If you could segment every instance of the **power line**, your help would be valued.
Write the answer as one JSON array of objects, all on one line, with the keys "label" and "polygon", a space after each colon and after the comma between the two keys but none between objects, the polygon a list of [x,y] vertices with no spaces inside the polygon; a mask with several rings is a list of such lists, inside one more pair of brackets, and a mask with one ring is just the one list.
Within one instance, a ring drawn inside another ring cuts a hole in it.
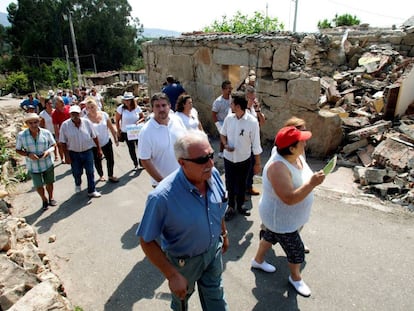
[{"label": "power line", "polygon": [[332,0],[327,0],[327,1],[336,5],[338,5],[357,11],[369,14],[375,16],[387,18],[394,19],[400,21],[404,21],[404,18],[392,16],[382,14],[371,11],[366,10],[350,6],[343,3]]}]

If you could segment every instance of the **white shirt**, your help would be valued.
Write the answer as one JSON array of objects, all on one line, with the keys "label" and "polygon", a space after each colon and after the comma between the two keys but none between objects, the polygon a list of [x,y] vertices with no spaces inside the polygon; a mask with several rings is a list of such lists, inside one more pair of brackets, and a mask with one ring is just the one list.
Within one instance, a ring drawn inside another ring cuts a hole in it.
[{"label": "white shirt", "polygon": [[215,100],[212,106],[212,111],[217,113],[217,117],[218,121],[222,123],[231,110],[230,109],[231,98],[229,96],[229,99],[225,99],[222,95]]},{"label": "white shirt", "polygon": [[45,128],[49,130],[52,134],[55,134],[54,127],[52,119],[51,114],[50,114],[45,110],[44,110],[40,112],[39,115],[43,120],[44,118],[45,124]]},{"label": "white shirt", "polygon": [[271,183],[267,176],[267,172],[270,165],[275,162],[280,162],[284,163],[291,173],[293,186],[295,190],[312,178],[313,173],[303,156],[298,157],[302,163],[303,168],[299,169],[294,166],[276,152],[270,158],[264,167],[262,176],[263,192],[259,202],[259,214],[264,225],[270,230],[277,233],[289,233],[297,230],[309,220],[311,208],[313,201],[313,191],[308,194],[301,202],[291,205],[285,204],[278,196],[275,192]]},{"label": "white shirt", "polygon": [[137,122],[140,118],[139,114],[143,112],[142,111],[140,107],[138,105],[134,110],[130,111],[127,109],[123,109],[123,104],[122,104],[117,107],[116,111],[121,115],[121,121],[120,119],[121,125],[121,131],[123,132],[127,132],[127,125],[136,124]]},{"label": "white shirt", "polygon": [[188,116],[182,112],[175,112],[175,113],[182,121],[184,125],[187,129],[195,129],[195,130],[199,129],[199,124],[198,113],[196,109],[194,108],[192,108],[190,112],[190,116]]},{"label": "white shirt", "polygon": [[242,162],[250,158],[252,151],[254,155],[262,154],[262,150],[260,140],[260,133],[258,121],[251,114],[245,113],[239,120],[236,116],[234,112],[226,117],[220,134],[227,137],[227,145],[236,149],[231,152],[225,149],[223,154],[226,159],[234,163]]},{"label": "white shirt", "polygon": [[81,122],[79,128],[75,126],[74,122],[70,119],[63,122],[60,129],[59,138],[59,142],[66,144],[68,150],[76,152],[83,152],[95,147],[95,143],[93,139],[97,137],[96,133],[92,124],[89,120],[85,118],[81,118]]},{"label": "white shirt", "polygon": [[110,138],[107,124],[109,117],[109,115],[105,112],[101,111],[102,115],[102,119],[99,123],[91,122],[97,134],[98,140],[101,147],[106,145],[109,141]]},{"label": "white shirt", "polygon": [[[154,118],[150,118],[145,124],[141,130],[139,135],[138,146],[138,157],[143,160],[150,160],[163,178],[179,168],[179,165],[176,159],[174,151],[174,142],[187,131],[179,119],[173,115],[169,115],[170,119],[168,125],[160,125]],[[153,186],[158,184],[152,177],[151,180]]]}]

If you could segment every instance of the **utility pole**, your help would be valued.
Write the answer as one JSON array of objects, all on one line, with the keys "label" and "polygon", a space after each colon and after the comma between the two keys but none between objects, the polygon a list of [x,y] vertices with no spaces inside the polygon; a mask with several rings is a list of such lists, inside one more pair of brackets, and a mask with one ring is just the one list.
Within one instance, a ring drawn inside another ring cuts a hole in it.
[{"label": "utility pole", "polygon": [[64,47],[66,58],[67,65],[68,69],[69,77],[70,81],[71,89],[74,90],[73,83],[73,79],[72,75],[70,62],[69,59],[69,55],[67,47],[67,45],[64,45]]},{"label": "utility pole", "polygon": [[69,9],[68,10],[68,17],[71,35],[74,53],[74,55],[76,66],[77,73],[78,79],[78,84],[80,88],[82,85],[82,81],[81,72],[78,54],[76,40],[74,29],[72,21],[71,13]]},{"label": "utility pole", "polygon": [[293,28],[293,32],[296,32],[296,26],[297,18],[298,4],[298,0],[294,0],[295,2],[295,8],[294,21]]}]

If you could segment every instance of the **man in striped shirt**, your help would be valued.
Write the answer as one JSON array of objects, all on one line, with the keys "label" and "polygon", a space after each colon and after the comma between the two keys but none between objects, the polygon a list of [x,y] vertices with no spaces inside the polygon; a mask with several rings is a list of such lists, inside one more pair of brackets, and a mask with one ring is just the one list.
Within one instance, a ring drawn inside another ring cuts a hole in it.
[{"label": "man in striped shirt", "polygon": [[[42,200],[42,209],[47,210],[49,205],[52,206],[56,206],[57,204],[53,197],[53,185],[55,180],[54,171],[54,167],[52,157],[56,144],[55,140],[52,134],[49,130],[40,127],[40,117],[35,113],[27,113],[24,120],[28,127],[28,128],[20,132],[17,137],[16,144],[16,152],[20,155],[26,157],[26,163],[27,169],[31,176],[35,188]],[[48,198],[46,197],[45,188],[48,195]]]}]

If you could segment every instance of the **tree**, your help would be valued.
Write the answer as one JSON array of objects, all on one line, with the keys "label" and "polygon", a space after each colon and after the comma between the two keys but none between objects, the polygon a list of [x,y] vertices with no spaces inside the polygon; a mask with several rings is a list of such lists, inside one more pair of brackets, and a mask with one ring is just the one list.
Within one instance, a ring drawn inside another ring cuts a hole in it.
[{"label": "tree", "polygon": [[235,15],[230,19],[228,20],[226,15],[223,16],[221,21],[215,20],[211,25],[204,28],[204,32],[228,32],[238,34],[256,34],[265,32],[283,30],[284,28],[284,24],[279,22],[277,18],[271,18],[267,16],[260,12],[255,11],[251,17],[244,15],[238,10]]},{"label": "tree", "polygon": [[[96,64],[99,70],[106,70],[119,69],[122,65],[132,63],[137,56],[138,49],[136,44],[138,20],[132,20],[130,16],[131,8],[127,0],[18,0],[17,4],[11,3],[8,8],[9,18],[11,25],[9,35],[14,55],[21,60],[13,62],[17,65],[25,63],[35,65],[40,60],[35,56],[40,56],[44,62],[50,62],[56,58],[65,59],[64,45],[68,46],[70,55],[73,55],[73,49],[70,30],[68,21],[63,20],[65,15],[71,14],[76,36],[78,52],[84,68],[92,68],[91,53],[95,56]],[[89,54],[89,59],[81,57]]]},{"label": "tree", "polygon": [[353,16],[349,14],[345,14],[341,15],[335,14],[335,17],[330,21],[329,22],[326,18],[322,21],[318,21],[317,25],[319,29],[324,29],[343,26],[349,26],[358,25],[360,24],[360,20],[355,16]]}]

